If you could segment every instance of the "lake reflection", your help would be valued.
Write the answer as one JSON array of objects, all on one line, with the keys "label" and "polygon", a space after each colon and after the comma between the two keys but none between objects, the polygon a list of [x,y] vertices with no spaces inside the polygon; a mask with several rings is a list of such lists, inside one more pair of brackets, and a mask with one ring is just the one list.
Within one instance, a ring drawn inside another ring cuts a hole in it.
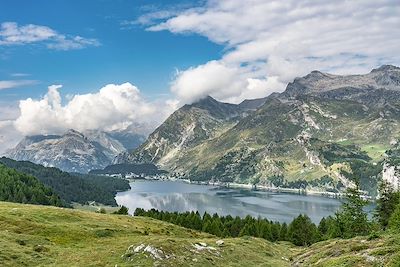
[{"label": "lake reflection", "polygon": [[153,208],[166,211],[199,211],[201,215],[206,211],[211,214],[216,213],[220,215],[244,216],[249,215],[256,217],[261,216],[273,221],[288,222],[301,213],[306,214],[315,222],[319,222],[321,218],[333,214],[340,207],[341,203],[339,200],[316,196],[309,196],[293,194],[258,191],[254,191],[242,189],[231,189],[212,187],[214,186],[189,184],[181,182],[165,181],[153,181],[139,180],[131,183],[131,190],[117,194],[116,200],[119,205],[124,205],[128,207],[131,214],[137,208],[149,209]]}]

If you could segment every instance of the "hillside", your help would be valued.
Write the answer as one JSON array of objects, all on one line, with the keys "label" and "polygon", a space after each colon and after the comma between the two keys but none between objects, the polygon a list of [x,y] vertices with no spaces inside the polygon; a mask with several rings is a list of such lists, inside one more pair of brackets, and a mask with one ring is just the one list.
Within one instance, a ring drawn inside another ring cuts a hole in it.
[{"label": "hillside", "polygon": [[176,170],[180,168],[181,164],[180,162],[184,159],[186,151],[191,149],[199,145],[220,135],[231,128],[242,118],[246,116],[264,103],[266,99],[258,99],[246,100],[238,105],[220,102],[209,96],[194,103],[185,105],[173,113],[162,125],[157,128],[139,148],[129,153],[121,153],[114,161],[114,163],[156,163],[161,169]]},{"label": "hillside", "polygon": [[[389,266],[396,266],[400,257],[400,238],[396,236],[385,236],[371,240],[359,237],[347,240],[332,240],[318,243],[308,248],[296,247],[287,243],[273,243],[260,239],[247,237],[224,239],[224,245],[220,247],[216,245],[217,238],[211,235],[190,230],[156,220],[143,217],[134,217],[102,214],[59,208],[0,202],[0,244],[4,249],[0,250],[0,261],[2,266],[41,266],[45,265],[66,266],[311,266]],[[208,247],[203,247],[199,242],[206,243]]]},{"label": "hillside", "polygon": [[[255,239],[227,239],[225,247],[217,247],[214,241],[219,240],[213,236],[189,230],[156,220],[146,218],[99,214],[81,211],[4,203],[0,203],[0,245],[9,249],[0,251],[0,261],[5,266],[27,265],[32,266],[39,265],[74,266],[151,266],[155,265],[170,266],[179,266],[191,264],[198,266],[209,266],[213,265],[222,266],[229,262],[234,266],[244,264],[248,266],[253,265],[268,264],[274,266],[288,266],[287,262],[281,258],[288,253],[281,246]],[[142,244],[150,245],[153,249],[163,259],[153,259],[150,253],[141,253],[127,252],[129,247],[136,248]],[[198,242],[204,242],[216,249],[197,249],[194,245]],[[154,248],[164,251],[158,253]]]},{"label": "hillside", "polygon": [[84,204],[89,201],[95,201],[102,204],[116,206],[116,203],[114,198],[117,191],[122,191],[130,189],[129,183],[125,180],[117,178],[91,175],[77,174],[71,174],[52,167],[46,167],[26,161],[15,161],[4,157],[0,158],[0,163],[17,170],[22,173],[34,176],[45,185],[50,188],[66,202],[70,204],[73,202]]},{"label": "hillside", "polygon": [[65,204],[55,192],[50,188],[45,186],[36,178],[27,174],[19,172],[0,163],[0,201],[6,201],[24,203],[47,205],[61,206],[65,206]]},{"label": "hillside", "polygon": [[268,186],[283,186],[302,189],[309,189],[340,192],[346,187],[351,186],[361,177],[361,189],[368,191],[372,196],[376,195],[377,182],[382,178],[385,154],[397,141],[400,135],[400,68],[393,66],[383,66],[367,74],[342,76],[314,71],[302,78],[297,78],[280,94],[273,94],[263,100],[263,104],[252,112],[244,112],[237,116],[231,111],[225,115],[216,103],[205,105],[209,98],[188,106],[184,106],[173,114],[153,133],[143,145],[127,156],[121,158],[121,162],[150,162],[158,165],[171,172],[181,173],[192,180],[211,180],[225,182],[247,183],[255,181]]}]

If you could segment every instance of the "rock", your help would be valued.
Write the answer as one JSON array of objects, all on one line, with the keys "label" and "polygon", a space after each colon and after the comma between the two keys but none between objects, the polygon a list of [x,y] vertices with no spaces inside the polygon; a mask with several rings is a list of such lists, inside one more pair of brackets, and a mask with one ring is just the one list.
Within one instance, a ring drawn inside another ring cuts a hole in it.
[{"label": "rock", "polygon": [[146,258],[150,257],[158,260],[169,259],[170,257],[174,257],[174,255],[169,255],[165,254],[162,250],[154,247],[150,245],[146,245],[142,243],[143,244],[141,244],[137,246],[133,245],[129,246],[125,254],[120,257],[125,258],[129,259],[127,260],[132,260],[132,258],[135,254],[142,253],[143,253]]},{"label": "rock", "polygon": [[207,247],[207,244],[203,242],[199,242],[198,244],[203,247]]},{"label": "rock", "polygon": [[202,243],[206,245],[204,247],[202,244],[198,243],[195,244],[193,244],[193,246],[196,250],[201,251],[206,250],[210,251],[212,250],[216,250],[216,248],[209,246],[208,246],[204,243]]},{"label": "rock", "polygon": [[216,243],[218,246],[223,246],[224,245],[224,241],[222,240],[217,240]]},{"label": "rock", "polygon": [[35,245],[33,249],[34,251],[39,252],[45,252],[49,250],[47,247],[40,245]]},{"label": "rock", "polygon": [[133,250],[136,254],[137,253],[140,252],[140,251],[146,247],[144,246],[146,245],[142,244],[138,246]]},{"label": "rock", "polygon": [[149,253],[152,258],[154,259],[158,259],[160,260],[165,258],[165,256],[162,250],[156,248],[149,245],[147,245],[144,249],[143,251]]}]

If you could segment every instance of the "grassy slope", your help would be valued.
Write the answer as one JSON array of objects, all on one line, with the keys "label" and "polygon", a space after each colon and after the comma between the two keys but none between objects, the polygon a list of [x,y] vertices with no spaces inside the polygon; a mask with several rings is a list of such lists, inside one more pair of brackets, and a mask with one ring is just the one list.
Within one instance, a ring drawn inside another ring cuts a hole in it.
[{"label": "grassy slope", "polygon": [[351,239],[335,239],[317,243],[308,248],[299,250],[299,252],[295,253],[293,265],[302,266],[325,266],[334,267],[339,266],[343,267],[370,266],[400,266],[400,236],[387,234],[382,237],[373,240],[369,240],[364,237],[358,237]]},{"label": "grassy slope", "polygon": [[[151,266],[155,265],[168,266],[180,266],[184,265],[203,266],[289,266],[288,262],[282,259],[292,253],[285,247],[259,239],[250,238],[234,239],[225,239],[225,247],[217,247],[214,242],[219,239],[211,235],[197,232],[159,221],[147,218],[110,215],[68,209],[0,202],[0,266],[116,266]],[[169,259],[156,261],[142,254],[133,257],[131,262],[122,256],[130,245],[138,246],[143,243],[161,249],[166,253],[176,255]],[[217,248],[218,256],[216,252],[198,251],[192,247],[195,242],[205,242],[209,245]],[[39,252],[35,251],[38,245],[44,246],[43,251]]]},{"label": "grassy slope", "polygon": [[[389,236],[369,241],[364,238],[357,238],[349,240],[332,240],[315,244],[308,248],[298,248],[286,243],[273,243],[260,239],[246,237],[224,239],[225,243],[224,247],[217,247],[214,242],[219,239],[211,235],[186,229],[170,224],[148,218],[111,215],[60,208],[39,206],[0,202],[0,266],[7,266],[193,266],[329,266],[399,266],[400,258],[400,236]],[[161,249],[165,253],[173,256],[169,259],[155,260],[145,254],[139,253],[129,259],[122,257],[130,245],[138,246],[143,243]],[[195,242],[204,242],[216,248],[216,251],[198,251],[192,247]]]}]

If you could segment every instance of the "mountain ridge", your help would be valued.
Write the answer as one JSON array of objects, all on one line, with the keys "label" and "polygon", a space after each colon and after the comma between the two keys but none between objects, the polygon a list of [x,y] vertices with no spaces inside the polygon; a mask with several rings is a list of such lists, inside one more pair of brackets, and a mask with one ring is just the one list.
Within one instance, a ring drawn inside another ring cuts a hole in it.
[{"label": "mountain ridge", "polygon": [[[115,156],[128,149],[118,140],[117,132],[108,133],[103,131],[95,130],[89,130],[82,133],[70,128],[63,135],[42,135],[26,136],[17,144],[15,148],[8,150],[5,155],[16,160],[24,160],[43,165],[47,167],[56,167],[68,172],[75,172],[86,173],[93,169],[103,168],[110,164]],[[129,135],[129,133],[121,133],[122,142],[130,148],[135,147],[135,139],[141,136],[136,134]],[[127,138],[131,136],[133,140],[125,143],[123,138]]]},{"label": "mountain ridge", "polygon": [[[163,130],[162,134],[156,130],[143,145],[128,155],[122,158],[120,163],[127,162],[154,163],[169,171],[180,173],[189,179],[247,183],[255,179],[264,184],[283,185],[279,177],[283,177],[285,185],[301,180],[305,188],[310,187],[311,181],[329,177],[329,185],[323,185],[324,189],[338,192],[347,186],[354,185],[355,173],[364,176],[360,171],[369,172],[362,180],[362,188],[376,195],[376,186],[381,176],[384,151],[390,149],[390,143],[400,137],[400,93],[400,68],[392,66],[383,66],[363,75],[333,75],[315,71],[288,84],[287,88],[284,92],[267,97],[264,103],[254,111],[236,116],[234,121],[228,116],[222,119],[209,116],[207,121],[218,121],[218,127],[210,127],[202,122],[204,118],[201,114],[216,114],[203,109],[198,110],[199,114],[185,107],[175,112],[158,128]],[[191,131],[189,125],[199,125],[211,134],[196,139],[188,145],[180,145],[183,138],[174,139],[175,136],[194,136],[184,134]],[[190,117],[190,123],[182,126],[181,121]],[[369,157],[361,157],[362,153],[367,153]],[[207,104],[207,108],[214,107]]]}]

